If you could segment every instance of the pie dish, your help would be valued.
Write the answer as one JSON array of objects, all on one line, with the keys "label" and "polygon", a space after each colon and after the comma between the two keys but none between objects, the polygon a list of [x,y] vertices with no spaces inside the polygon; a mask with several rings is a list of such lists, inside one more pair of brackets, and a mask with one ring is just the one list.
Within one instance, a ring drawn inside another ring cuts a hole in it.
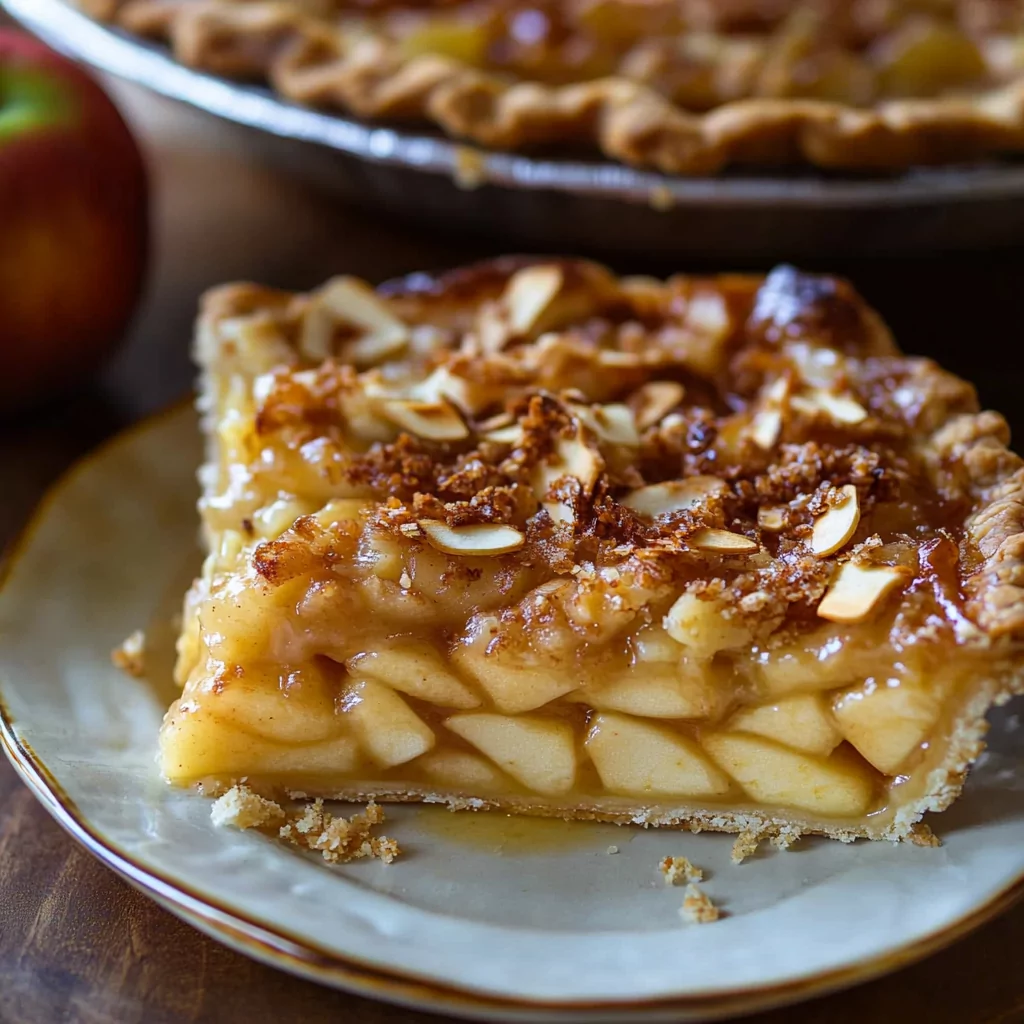
[{"label": "pie dish", "polygon": [[973,389],[927,360],[900,355],[882,322],[845,282],[780,267],[767,277],[617,278],[596,263],[502,259],[435,278],[419,274],[376,290],[342,277],[305,296],[234,284],[207,295],[196,334],[208,452],[200,510],[210,555],[186,600],[177,676],[185,691],[169,710],[161,735],[161,768],[171,782],[218,790],[245,778],[255,787],[321,797],[436,802],[466,808],[767,834],[927,840],[919,819],[952,803],[982,745],[987,710],[1021,688],[1021,635],[1024,630],[1024,471],[1000,415],[978,411]]},{"label": "pie dish", "polygon": [[579,0],[525,4],[517,0],[410,0],[404,3],[327,0],[79,0],[80,6],[135,33],[168,41],[181,62],[227,77],[267,81],[289,100],[372,118],[434,122],[449,134],[502,150],[558,143],[595,145],[611,158],[680,175],[714,174],[728,166],[809,163],[820,167],[878,171],[1015,153],[1024,148],[1024,16],[1013,0],[729,0]]}]

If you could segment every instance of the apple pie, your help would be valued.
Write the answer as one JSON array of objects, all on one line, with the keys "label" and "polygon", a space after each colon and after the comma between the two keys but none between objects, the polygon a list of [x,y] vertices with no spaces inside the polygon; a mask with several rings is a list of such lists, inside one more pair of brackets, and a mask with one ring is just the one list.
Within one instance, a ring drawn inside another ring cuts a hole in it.
[{"label": "apple pie", "polygon": [[756,833],[899,839],[913,834],[922,813],[947,808],[982,746],[987,710],[1021,688],[1024,626],[1024,469],[999,414],[978,411],[973,388],[926,359],[902,356],[879,318],[844,281],[780,267],[767,276],[619,278],[592,262],[501,259],[435,277],[418,274],[375,290],[348,276],[302,296],[240,283],[207,294],[196,333],[208,451],[200,509],[209,555],[186,601],[176,676],[184,688],[161,729],[162,770],[171,783],[221,789],[243,779],[262,790],[340,799],[445,803],[451,807]]},{"label": "apple pie", "polygon": [[88,9],[136,33],[167,41],[180,61],[218,75],[268,82],[290,100],[371,118],[434,123],[449,133],[499,150],[566,142],[598,147],[610,158],[678,174],[710,174],[730,165],[811,163],[822,167],[877,170],[949,162],[1024,150],[1024,11],[1016,0],[464,0],[77,0]]}]

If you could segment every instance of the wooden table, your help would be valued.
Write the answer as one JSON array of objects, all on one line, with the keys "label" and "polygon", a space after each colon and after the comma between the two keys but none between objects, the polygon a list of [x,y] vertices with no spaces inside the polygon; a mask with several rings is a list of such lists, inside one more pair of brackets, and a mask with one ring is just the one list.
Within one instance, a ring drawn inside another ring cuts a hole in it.
[{"label": "wooden table", "polygon": [[[104,375],[84,393],[19,425],[0,427],[0,546],[8,542],[44,487],[76,456],[124,424],[185,394],[191,378],[187,348],[195,301],[203,286],[244,276],[287,287],[310,287],[332,272],[353,271],[374,279],[499,253],[500,242],[433,239],[396,228],[382,229],[248,163],[244,153],[228,148],[206,121],[122,89],[123,102],[149,143],[157,198],[157,245],[151,291],[125,349]],[[64,835],[0,757],[0,1023],[37,1024],[70,1021],[152,1024],[194,1022],[428,1021],[427,1017],[320,988],[243,958],[191,929],[121,882]],[[1021,339],[1024,335],[1024,256],[1006,253],[997,257],[843,267],[891,321],[906,348],[927,352],[977,381],[985,403],[1008,412],[1024,432]],[[1024,1021],[1024,983],[1019,952],[1024,946],[1024,904],[949,950],[886,979],[794,1008],[753,1018],[762,1024],[816,1024],[913,1019],[942,1024],[992,1024]]]}]

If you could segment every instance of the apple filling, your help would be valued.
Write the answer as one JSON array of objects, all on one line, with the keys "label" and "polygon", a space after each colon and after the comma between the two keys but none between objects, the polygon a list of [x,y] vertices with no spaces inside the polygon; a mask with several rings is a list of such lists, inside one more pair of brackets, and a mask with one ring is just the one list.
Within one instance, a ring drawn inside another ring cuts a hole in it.
[{"label": "apple filling", "polygon": [[[856,613],[867,614],[869,600],[885,601],[888,609],[870,624],[830,622],[757,645],[748,626],[724,617],[720,603],[686,594],[674,600],[640,589],[624,570],[583,572],[564,580],[504,579],[502,556],[440,551],[430,539],[382,540],[352,500],[331,503],[301,529],[330,535],[329,573],[298,576],[270,584],[256,569],[214,590],[197,612],[204,636],[182,700],[166,721],[162,764],[172,782],[229,781],[245,776],[287,789],[335,795],[430,796],[556,813],[583,809],[591,816],[658,822],[696,819],[699,809],[765,810],[810,823],[827,818],[837,827],[868,815],[893,816],[903,788],[955,723],[956,702],[980,668],[968,654],[951,662],[947,648],[905,635],[894,603],[855,591]],[[862,571],[896,589],[907,577],[884,565]],[[291,530],[275,551],[261,551],[270,560],[297,543]],[[926,619],[939,609],[930,599],[920,607]],[[501,543],[477,533],[472,543]]]},{"label": "apple filling", "polygon": [[973,412],[970,388],[930,364],[898,355],[881,324],[843,284],[782,269],[764,279],[618,281],[590,263],[504,264],[469,269],[439,282],[414,279],[379,293],[345,278],[306,298],[240,286],[209,298],[198,336],[211,447],[201,507],[211,553],[187,600],[177,673],[184,693],[167,714],[161,737],[162,770],[172,783],[254,784],[326,797],[442,801],[454,806],[706,828],[816,831],[840,837],[906,837],[925,810],[947,806],[980,746],[985,709],[1017,688],[1023,606],[1009,558],[1021,538],[1000,524],[1024,473],[1002,439],[999,417]]}]

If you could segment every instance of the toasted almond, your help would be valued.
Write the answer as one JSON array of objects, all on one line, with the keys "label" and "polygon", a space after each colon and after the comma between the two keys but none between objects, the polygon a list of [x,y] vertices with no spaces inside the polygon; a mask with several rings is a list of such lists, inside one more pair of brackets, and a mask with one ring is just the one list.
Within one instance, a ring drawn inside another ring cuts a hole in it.
[{"label": "toasted almond", "polygon": [[828,416],[836,423],[848,425],[856,425],[867,418],[868,413],[861,404],[851,397],[846,395],[836,395],[826,391],[822,390],[815,393],[815,399]]},{"label": "toasted almond", "polygon": [[643,357],[637,353],[612,349],[599,349],[596,358],[599,365],[608,368],[616,369],[637,367],[643,363]]},{"label": "toasted almond", "polygon": [[330,342],[334,324],[343,323],[363,329],[363,336],[343,344],[337,354],[342,360],[360,366],[371,365],[398,354],[409,341],[409,329],[365,282],[351,277],[339,277],[331,280],[315,295],[304,319],[299,342],[300,351],[312,358],[321,359],[331,355]]},{"label": "toasted almond", "polygon": [[631,398],[636,425],[639,430],[645,430],[658,423],[685,398],[685,389],[682,384],[672,381],[651,381],[637,389]]},{"label": "toasted almond", "polygon": [[760,398],[761,406],[753,415],[749,428],[749,435],[756,445],[765,451],[774,447],[781,432],[783,420],[783,410],[790,398],[790,380],[784,376],[776,379],[762,389]]},{"label": "toasted almond", "polygon": [[887,594],[894,589],[905,584],[913,574],[910,569],[900,566],[874,566],[847,562],[839,570],[817,609],[818,616],[827,620],[840,623],[856,623],[866,619]]},{"label": "toasted almond", "polygon": [[811,546],[812,551],[821,558],[838,552],[854,536],[860,519],[860,510],[856,486],[847,484],[839,490],[842,496],[839,502],[831,507],[816,519],[812,527]]},{"label": "toasted almond", "polygon": [[569,586],[572,585],[572,581],[564,578],[554,578],[538,585],[531,593],[535,596],[541,596],[546,597],[555,594]]},{"label": "toasted almond", "polygon": [[704,502],[711,496],[724,492],[728,487],[724,482],[714,476],[696,476],[690,478],[645,486],[631,491],[620,500],[621,504],[641,514],[655,517],[694,507]]},{"label": "toasted almond", "polygon": [[763,530],[767,532],[780,532],[784,530],[788,522],[788,518],[786,509],[782,507],[762,507],[758,509],[758,526]]},{"label": "toasted almond", "polygon": [[507,311],[509,326],[513,334],[527,334],[537,325],[563,285],[563,273],[560,267],[553,265],[529,266],[517,272],[509,279],[502,297],[502,303]]},{"label": "toasted almond", "polygon": [[524,437],[523,427],[518,423],[511,424],[493,429],[481,434],[482,438],[493,443],[517,446],[522,444]]},{"label": "toasted almond", "polygon": [[690,545],[701,550],[732,554],[747,554],[756,552],[760,549],[757,542],[743,535],[724,530],[711,528],[704,528],[697,531],[688,538]]},{"label": "toasted almond", "polygon": [[810,387],[833,388],[844,373],[845,358],[833,349],[809,344],[804,342],[791,342],[786,345],[786,352],[793,363],[802,382]]},{"label": "toasted almond", "polygon": [[445,366],[439,366],[428,377],[411,390],[410,397],[426,402],[440,402],[449,401],[466,413],[471,414],[486,406],[486,398],[483,394],[483,389],[465,378],[455,375]]},{"label": "toasted almond", "polygon": [[478,422],[477,429],[481,434],[496,430],[510,425],[516,422],[515,417],[510,413],[506,411],[496,414],[484,420]]},{"label": "toasted almond", "polygon": [[580,421],[601,440],[608,443],[636,447],[640,442],[632,410],[626,405],[618,403],[591,406],[571,403],[570,408]]},{"label": "toasted almond", "polygon": [[777,408],[761,409],[755,414],[751,422],[750,431],[751,438],[758,447],[766,451],[772,449],[775,445],[781,432],[782,424],[782,412]]},{"label": "toasted almond", "polygon": [[454,407],[448,401],[436,402],[424,402],[411,399],[392,399],[381,402],[381,410],[385,416],[404,430],[428,440],[441,441],[461,440],[469,436],[468,428]]},{"label": "toasted almond", "polygon": [[462,555],[489,556],[511,552],[521,547],[525,541],[525,535],[514,527],[497,524],[476,524],[457,527],[451,527],[439,520],[424,519],[417,521],[431,546],[445,553]]},{"label": "toasted almond", "polygon": [[555,447],[555,458],[552,462],[539,464],[535,475],[534,488],[537,500],[543,500],[557,481],[565,477],[573,477],[578,480],[584,492],[588,493],[592,490],[600,476],[602,464],[597,454],[584,441],[579,431],[573,438],[558,437]]},{"label": "toasted almond", "polygon": [[845,425],[855,425],[866,419],[868,415],[867,411],[851,397],[843,395],[835,395],[822,389],[811,389],[791,398],[791,403],[794,409],[808,416],[823,415],[836,424]]},{"label": "toasted almond", "polygon": [[687,327],[723,341],[731,329],[732,323],[728,307],[722,294],[713,290],[699,291],[691,295],[685,309],[685,319]]},{"label": "toasted almond", "polygon": [[548,514],[554,523],[559,525],[564,523],[573,524],[575,520],[574,510],[567,504],[563,502],[543,502],[542,507]]}]

